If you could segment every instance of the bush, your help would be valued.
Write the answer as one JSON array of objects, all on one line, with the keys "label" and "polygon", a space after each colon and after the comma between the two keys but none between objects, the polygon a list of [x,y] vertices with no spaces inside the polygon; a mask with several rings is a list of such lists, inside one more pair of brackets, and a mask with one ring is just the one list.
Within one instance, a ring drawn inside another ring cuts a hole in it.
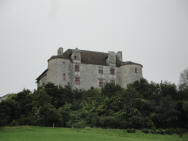
[{"label": "bush", "polygon": [[127,133],[136,133],[136,129],[132,129],[131,127],[131,129],[127,129]]},{"label": "bush", "polygon": [[161,135],[162,134],[166,134],[166,130],[164,129],[159,129]]},{"label": "bush", "polygon": [[156,129],[151,129],[150,133],[151,132],[153,134],[157,134],[157,133]]},{"label": "bush", "polygon": [[156,129],[155,132],[157,134],[165,134],[165,130],[161,129]]},{"label": "bush", "polygon": [[167,134],[171,135],[176,133],[176,129],[172,128],[168,128],[170,129],[166,129],[165,132]]},{"label": "bush", "polygon": [[79,121],[73,124],[74,129],[75,128],[85,128],[86,126],[86,125],[85,121]]},{"label": "bush", "polygon": [[183,134],[187,132],[188,130],[183,128],[178,128],[177,130],[176,128],[176,133],[179,134]]},{"label": "bush", "polygon": [[147,129],[143,129],[141,130],[143,133],[147,133],[145,134],[149,133],[149,130]]},{"label": "bush", "polygon": [[14,120],[9,124],[12,126],[16,126],[20,124],[15,120]]}]

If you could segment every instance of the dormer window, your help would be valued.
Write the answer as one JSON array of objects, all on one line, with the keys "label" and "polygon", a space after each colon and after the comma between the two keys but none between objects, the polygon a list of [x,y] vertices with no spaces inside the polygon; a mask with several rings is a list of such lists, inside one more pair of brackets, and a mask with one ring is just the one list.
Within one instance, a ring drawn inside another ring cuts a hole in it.
[{"label": "dormer window", "polygon": [[76,64],[75,67],[75,72],[79,72],[80,70],[80,68],[78,64]]},{"label": "dormer window", "polygon": [[110,69],[110,74],[114,75],[115,73],[115,69],[113,68]]}]

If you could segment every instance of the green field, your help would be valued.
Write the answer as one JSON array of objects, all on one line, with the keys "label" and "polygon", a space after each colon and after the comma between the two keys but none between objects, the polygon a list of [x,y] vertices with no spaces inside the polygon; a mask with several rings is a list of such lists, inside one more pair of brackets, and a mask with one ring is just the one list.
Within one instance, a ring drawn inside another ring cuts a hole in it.
[{"label": "green field", "polygon": [[40,127],[24,126],[18,127],[6,127],[0,128],[0,141],[188,141],[188,134],[184,134],[182,138],[175,134],[176,135],[163,135],[149,134],[145,134],[139,131],[135,133],[127,133],[127,132],[123,130],[111,129],[105,129],[87,128],[81,129],[61,128],[54,128]]}]

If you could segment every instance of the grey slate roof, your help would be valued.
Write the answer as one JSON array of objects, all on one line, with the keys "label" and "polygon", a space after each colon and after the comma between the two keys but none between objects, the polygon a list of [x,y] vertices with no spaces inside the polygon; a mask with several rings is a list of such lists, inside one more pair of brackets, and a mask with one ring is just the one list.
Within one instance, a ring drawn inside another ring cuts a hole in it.
[{"label": "grey slate roof", "polygon": [[36,78],[37,82],[47,73],[48,69],[46,69],[43,73]]},{"label": "grey slate roof", "polygon": [[[81,52],[80,51],[81,55],[81,63],[85,64],[89,64],[102,65],[107,65],[106,63],[106,59],[108,56],[108,54],[107,53],[99,52],[92,51],[80,50]],[[68,49],[68,50],[64,52],[62,56],[52,56],[49,60],[56,58],[59,58],[70,59],[72,53],[72,49]]]}]

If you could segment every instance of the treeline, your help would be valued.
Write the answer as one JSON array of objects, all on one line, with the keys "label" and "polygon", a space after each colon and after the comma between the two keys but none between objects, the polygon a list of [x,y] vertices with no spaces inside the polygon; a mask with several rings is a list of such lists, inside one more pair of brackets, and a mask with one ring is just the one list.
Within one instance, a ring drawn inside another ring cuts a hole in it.
[{"label": "treeline", "polygon": [[52,84],[49,84],[32,92],[28,90],[24,90],[16,94],[9,96],[10,97],[0,103],[0,126],[29,125],[48,126],[71,127],[91,127],[114,128],[121,128],[119,129],[132,128],[141,129],[146,128],[150,129],[163,128],[184,128],[188,129],[188,87],[179,88],[177,89],[176,85],[166,82],[158,84],[156,83],[149,83],[143,79],[132,84],[126,89],[124,89],[117,85],[110,84],[106,84],[101,90],[99,89],[92,88],[86,91],[77,89],[73,90],[68,86],[61,88],[57,87]]}]

